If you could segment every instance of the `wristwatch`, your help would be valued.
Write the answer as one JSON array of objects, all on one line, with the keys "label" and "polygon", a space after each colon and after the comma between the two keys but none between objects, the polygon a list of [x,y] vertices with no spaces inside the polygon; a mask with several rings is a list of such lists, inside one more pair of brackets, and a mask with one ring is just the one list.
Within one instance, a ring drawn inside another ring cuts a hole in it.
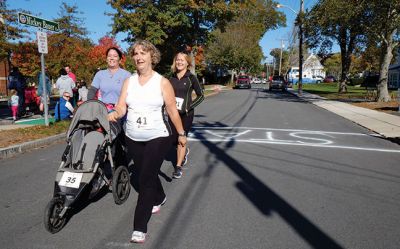
[{"label": "wristwatch", "polygon": [[186,136],[185,132],[181,132],[177,134],[180,136]]}]

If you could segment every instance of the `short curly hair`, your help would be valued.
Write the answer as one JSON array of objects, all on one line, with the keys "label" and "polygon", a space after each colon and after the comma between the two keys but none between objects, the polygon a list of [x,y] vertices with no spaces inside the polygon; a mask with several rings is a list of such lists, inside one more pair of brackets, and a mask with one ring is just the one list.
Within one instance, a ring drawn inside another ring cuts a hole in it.
[{"label": "short curly hair", "polygon": [[132,47],[132,57],[135,50],[138,46],[142,46],[143,50],[150,53],[153,68],[160,62],[161,58],[161,54],[159,50],[150,42],[146,40],[137,40]]}]

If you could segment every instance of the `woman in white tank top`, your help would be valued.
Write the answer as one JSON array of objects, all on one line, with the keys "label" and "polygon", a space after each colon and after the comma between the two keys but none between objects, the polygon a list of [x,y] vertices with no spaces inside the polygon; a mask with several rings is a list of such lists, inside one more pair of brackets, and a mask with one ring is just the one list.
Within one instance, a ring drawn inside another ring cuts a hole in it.
[{"label": "woman in white tank top", "polygon": [[147,224],[152,214],[159,212],[161,205],[165,204],[166,198],[158,173],[166,154],[172,145],[171,129],[167,121],[167,114],[174,125],[179,135],[178,143],[185,147],[187,141],[180,117],[176,107],[175,96],[173,88],[168,80],[153,70],[154,66],[160,61],[160,54],[158,50],[154,45],[147,41],[137,41],[133,47],[133,59],[138,73],[125,80],[118,102],[108,117],[110,122],[116,122],[127,113],[127,119],[125,128],[128,162],[134,160],[135,175],[138,179],[138,188],[139,194],[134,216],[133,232],[130,242],[141,243],[145,241],[147,230]]}]

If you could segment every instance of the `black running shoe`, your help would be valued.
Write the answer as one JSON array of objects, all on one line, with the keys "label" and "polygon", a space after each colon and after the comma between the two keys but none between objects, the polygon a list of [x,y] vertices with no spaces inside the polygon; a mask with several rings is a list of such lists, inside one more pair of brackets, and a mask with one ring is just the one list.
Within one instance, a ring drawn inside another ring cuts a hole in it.
[{"label": "black running shoe", "polygon": [[178,179],[182,177],[182,168],[180,166],[176,166],[172,175],[173,178]]}]

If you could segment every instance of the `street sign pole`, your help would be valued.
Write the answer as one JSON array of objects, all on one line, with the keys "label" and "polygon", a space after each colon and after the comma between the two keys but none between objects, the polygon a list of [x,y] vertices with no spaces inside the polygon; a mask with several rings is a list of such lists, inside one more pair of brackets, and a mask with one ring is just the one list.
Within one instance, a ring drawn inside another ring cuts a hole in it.
[{"label": "street sign pole", "polygon": [[48,113],[48,105],[47,100],[49,96],[47,96],[47,90],[45,74],[45,66],[44,53],[41,53],[41,69],[42,81],[43,89],[44,105],[44,109],[45,125],[48,126],[49,126]]},{"label": "street sign pole", "polygon": [[48,106],[47,99],[51,97],[47,95],[47,91],[45,69],[45,63],[44,54],[48,54],[47,41],[47,34],[40,29],[37,31],[37,35],[38,49],[39,53],[41,53],[41,72],[42,78],[43,92],[44,104],[43,102],[44,107],[44,111],[45,123],[46,126],[49,126],[48,111]]},{"label": "street sign pole", "polygon": [[48,110],[48,106],[47,99],[51,97],[47,95],[47,91],[45,69],[45,63],[44,54],[48,54],[47,41],[47,34],[42,30],[47,30],[55,32],[59,31],[59,24],[55,22],[50,21],[24,13],[19,12],[18,15],[18,19],[19,23],[26,25],[33,26],[38,28],[37,36],[38,46],[38,50],[41,55],[41,72],[43,88],[43,101],[44,109],[45,125],[49,127]]}]

